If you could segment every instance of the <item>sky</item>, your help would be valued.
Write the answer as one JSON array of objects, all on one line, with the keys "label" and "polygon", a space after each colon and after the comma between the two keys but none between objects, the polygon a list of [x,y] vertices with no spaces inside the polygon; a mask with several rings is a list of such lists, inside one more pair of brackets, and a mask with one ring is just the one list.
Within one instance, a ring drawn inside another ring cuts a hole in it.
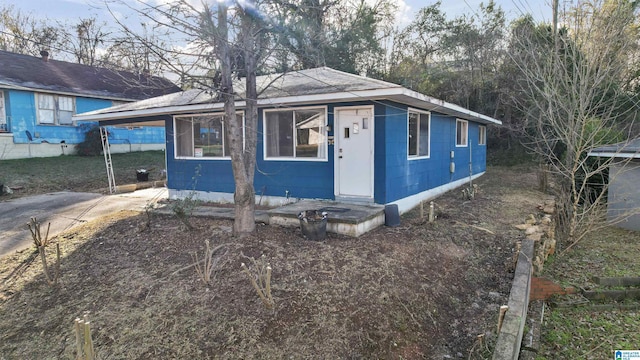
[{"label": "sky", "polygon": [[[4,3],[12,5],[24,12],[31,13],[37,17],[46,17],[55,21],[69,21],[74,22],[79,19],[91,16],[95,16],[108,22],[112,22],[111,15],[104,9],[103,0],[9,0]],[[525,13],[531,13],[536,20],[550,21],[551,11],[550,0],[495,0],[496,4],[500,5],[506,13],[508,19],[514,19]],[[441,10],[451,19],[464,14],[470,15],[479,9],[480,3],[487,3],[489,0],[442,0]],[[396,0],[399,11],[396,24],[403,26],[409,23],[420,8],[433,4],[437,0]]]}]

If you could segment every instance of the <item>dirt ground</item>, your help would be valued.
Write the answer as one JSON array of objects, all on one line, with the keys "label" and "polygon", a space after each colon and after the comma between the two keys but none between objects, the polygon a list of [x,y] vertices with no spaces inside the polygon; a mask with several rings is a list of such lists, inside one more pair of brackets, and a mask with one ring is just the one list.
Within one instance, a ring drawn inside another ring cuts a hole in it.
[{"label": "dirt ground", "polygon": [[[400,227],[381,227],[356,239],[329,233],[327,241],[317,242],[303,240],[299,229],[259,225],[255,236],[241,241],[230,236],[231,221],[193,219],[196,230],[186,231],[175,217],[155,215],[149,220],[145,214],[124,212],[87,224],[55,239],[62,249],[60,284],[50,287],[42,276],[42,265],[30,249],[0,260],[0,359],[73,359],[76,347],[72,321],[88,311],[98,359],[426,359],[489,358],[499,306],[507,302],[514,265],[515,243],[524,236],[512,226],[523,221],[545,197],[535,190],[536,175],[523,168],[492,168],[478,181],[480,192],[473,201],[464,200],[457,189],[435,200],[438,217],[432,224],[420,218],[417,210],[404,215]],[[273,268],[271,286],[275,306],[270,310],[264,306],[240,265],[245,262],[252,269],[252,259],[263,255]],[[201,259],[207,238],[215,246],[225,244],[214,254],[220,258],[212,283],[207,287],[191,266],[195,252]],[[486,334],[488,344],[477,343],[477,335]],[[49,246],[49,264],[55,259]]]}]

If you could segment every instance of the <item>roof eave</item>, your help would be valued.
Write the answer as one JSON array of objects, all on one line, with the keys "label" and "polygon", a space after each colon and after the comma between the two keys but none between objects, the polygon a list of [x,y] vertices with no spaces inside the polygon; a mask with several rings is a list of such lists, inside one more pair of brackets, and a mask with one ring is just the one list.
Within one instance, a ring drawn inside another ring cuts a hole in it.
[{"label": "roof eave", "polygon": [[595,151],[597,152],[590,152],[589,151],[588,156],[595,157],[618,158],[631,158],[640,159],[640,153],[635,153],[613,152],[601,152]]},{"label": "roof eave", "polygon": [[82,93],[81,92],[65,91],[64,90],[60,91],[35,87],[30,87],[19,85],[3,83],[0,83],[0,88],[16,90],[25,91],[30,91],[42,93],[63,95],[67,96],[71,96],[100,99],[122,101],[132,102],[140,100],[135,98],[128,98],[112,95],[102,95]]},{"label": "roof eave", "polygon": [[472,120],[481,123],[487,124],[502,125],[502,121],[467,109],[455,104],[451,103],[422,94],[415,91],[404,88],[402,88],[404,91],[404,95],[424,102],[435,106],[431,110],[463,118],[468,120]]},{"label": "roof eave", "polygon": [[[423,95],[414,91],[399,86],[391,88],[364,90],[305,95],[278,97],[258,100],[258,106],[270,106],[277,107],[285,105],[314,104],[326,102],[341,102],[375,100],[389,100],[431,110],[485,124],[491,124],[502,125],[501,121],[469,110],[454,104]],[[100,110],[74,116],[74,120],[87,121],[96,121],[126,118],[144,117],[154,115],[180,114],[223,109],[223,103],[205,103],[207,104],[184,105],[150,108],[149,109],[104,113]],[[238,101],[235,106],[242,109],[245,105],[245,101]]]}]

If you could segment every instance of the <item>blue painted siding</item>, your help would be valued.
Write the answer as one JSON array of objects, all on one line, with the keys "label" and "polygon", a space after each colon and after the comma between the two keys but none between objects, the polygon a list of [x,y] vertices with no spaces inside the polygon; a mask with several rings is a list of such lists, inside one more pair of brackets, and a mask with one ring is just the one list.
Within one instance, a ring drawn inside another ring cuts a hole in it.
[{"label": "blue painted siding", "polygon": [[[270,196],[284,196],[288,195],[293,198],[317,198],[334,199],[333,174],[333,146],[329,146],[328,153],[328,161],[264,161],[262,109],[260,109],[259,114],[257,146],[257,159],[254,185],[256,194]],[[196,189],[201,191],[234,193],[235,186],[230,159],[212,160],[188,159],[175,159],[173,129],[173,121],[167,121],[166,131],[167,135],[167,157],[169,177],[168,188],[182,190],[194,190],[192,178],[199,166],[201,172]],[[333,127],[333,107],[328,107],[328,124]]]},{"label": "blue painted siding", "polygon": [[[484,145],[479,145],[479,127],[482,125],[475,123],[470,123],[470,142],[472,145],[473,173],[474,174],[480,173],[486,171],[486,140]],[[488,132],[485,132],[485,135],[488,136]]]},{"label": "blue painted siding", "polygon": [[[456,147],[456,118],[431,111],[430,146],[430,158],[408,160],[408,145],[407,106],[392,103],[387,105],[384,128],[385,132],[385,160],[379,159],[376,165],[385,163],[386,175],[384,180],[386,194],[375,199],[377,203],[389,203],[469,176],[469,151],[473,148],[473,173],[478,173],[485,170],[486,146],[478,146],[478,125],[473,123],[469,122],[469,139],[467,147]],[[450,173],[450,164],[453,160],[455,164],[455,171]],[[382,147],[378,142],[376,149]],[[452,150],[455,156],[451,160]]]},{"label": "blue painted siding", "polygon": [[75,106],[76,104],[76,113],[82,113],[101,109],[113,106],[112,100],[90,98],[76,97]]},{"label": "blue painted siding", "polygon": [[119,127],[121,128],[113,127],[107,127],[111,135],[109,139],[110,144],[156,144],[165,142],[165,129],[162,127],[145,127],[130,129]]},{"label": "blue painted siding", "polygon": [[[167,171],[168,172],[167,185],[169,189],[185,190],[216,191],[233,193],[235,188],[230,161],[223,160],[215,161],[175,159],[173,120],[169,115],[165,120]],[[199,176],[195,174],[199,168]]]},{"label": "blue painted siding", "polygon": [[[81,124],[93,125],[98,123],[92,122],[79,122],[79,126],[67,125],[38,125],[35,93],[28,91],[10,90],[5,92],[5,104],[9,131],[13,133],[15,143],[29,143],[26,131],[29,131],[34,138],[35,143],[45,142],[56,143],[64,141],[68,144],[76,144],[83,141],[86,128]],[[110,140],[112,144],[151,144],[164,143],[165,139],[164,129],[160,127],[155,128],[147,127],[130,130],[123,128],[116,128],[110,127],[111,136]],[[79,97],[75,97],[76,113],[87,112],[112,106],[112,100]]]},{"label": "blue painted siding", "polygon": [[387,146],[381,144],[385,144],[385,137],[388,132],[386,128],[387,122],[387,107],[384,102],[377,102],[374,107],[375,118],[374,127],[374,140],[375,144],[374,153],[374,202],[383,204],[387,194],[387,184],[386,180],[387,174]]},{"label": "blue painted siding", "polygon": [[385,102],[384,123],[381,128],[385,130],[383,142],[376,144],[376,150],[384,146],[384,161],[385,177],[377,180],[385,183],[385,198],[375,198],[376,203],[387,203],[389,198],[395,198],[404,189],[408,187],[408,183],[418,179],[410,179],[406,177],[407,173],[407,107],[406,105]]},{"label": "blue painted siding", "polygon": [[[424,159],[408,160],[408,127],[407,106],[389,101],[332,104],[328,104],[328,124],[332,130],[328,135],[333,136],[335,107],[374,105],[375,118],[374,184],[374,201],[383,205],[448,183],[469,176],[469,151],[473,153],[473,173],[479,173],[485,170],[486,146],[478,146],[478,125],[469,121],[468,147],[456,147],[456,118],[431,111],[430,158]],[[257,166],[254,185],[257,195],[303,198],[334,199],[334,145],[328,145],[328,162],[294,161],[264,161],[263,122],[263,108],[259,112],[257,147]],[[175,159],[173,131],[173,122],[171,118],[166,124],[167,142],[167,157],[169,177],[168,185],[170,189],[233,193],[235,187],[230,160]],[[200,175],[194,188],[193,177],[200,166]],[[455,164],[455,173],[449,171],[452,160]]]}]

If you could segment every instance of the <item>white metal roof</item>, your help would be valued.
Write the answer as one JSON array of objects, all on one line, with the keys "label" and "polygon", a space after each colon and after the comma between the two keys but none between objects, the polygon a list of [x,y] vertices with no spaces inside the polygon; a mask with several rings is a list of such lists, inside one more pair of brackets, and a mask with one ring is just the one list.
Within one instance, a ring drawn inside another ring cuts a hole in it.
[{"label": "white metal roof", "polygon": [[592,150],[588,153],[588,156],[602,157],[615,158],[633,158],[640,159],[640,138],[639,138],[625,142],[609,145],[599,147]]},{"label": "white metal roof", "polygon": [[[259,76],[257,80],[259,91],[258,105],[264,107],[282,107],[307,104],[320,104],[334,102],[375,101],[388,100],[418,108],[437,112],[485,124],[503,124],[499,120],[467,109],[460,106],[427,96],[396,84],[347,73],[323,67],[280,74]],[[135,123],[135,118],[223,110],[223,104],[215,99],[211,94],[201,90],[195,89],[75,115],[73,120],[85,120],[100,121],[124,119],[130,119]],[[239,81],[233,86],[237,94],[244,94],[244,83]],[[245,104],[239,96],[235,106],[240,109],[244,108]]]}]

